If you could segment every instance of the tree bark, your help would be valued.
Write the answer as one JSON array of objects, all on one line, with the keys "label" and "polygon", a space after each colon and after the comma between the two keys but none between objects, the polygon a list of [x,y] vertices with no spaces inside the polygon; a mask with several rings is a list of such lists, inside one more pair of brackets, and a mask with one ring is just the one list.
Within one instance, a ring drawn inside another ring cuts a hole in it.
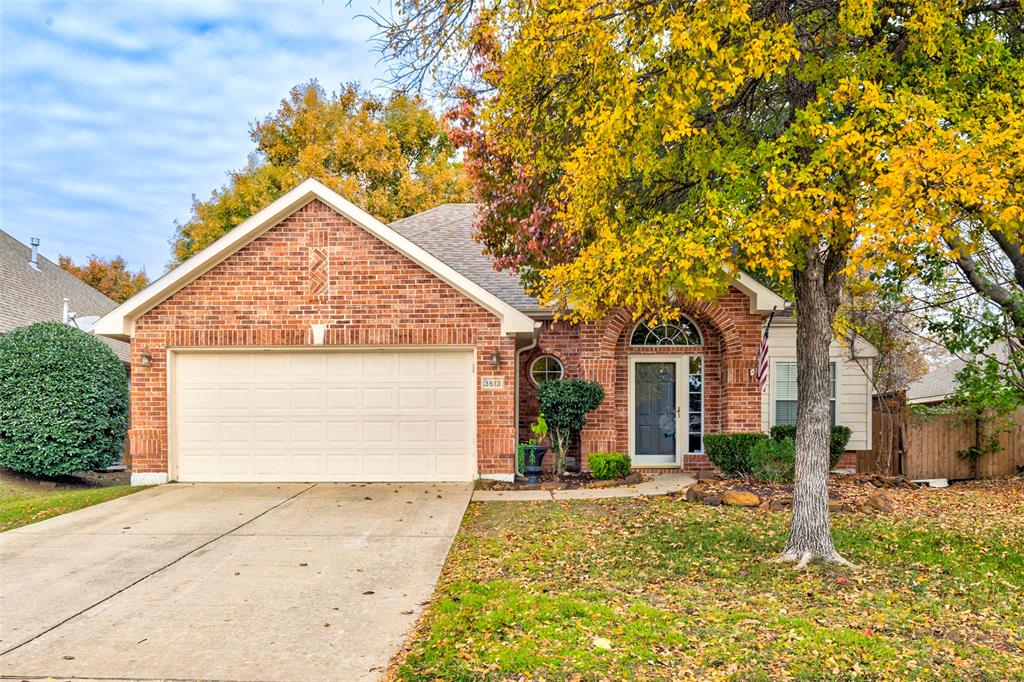
[{"label": "tree bark", "polygon": [[849,564],[836,550],[831,537],[828,498],[829,449],[831,433],[830,412],[830,368],[829,349],[832,338],[832,325],[843,283],[837,265],[815,245],[804,253],[804,266],[794,273],[797,310],[797,373],[798,390],[794,493],[790,534],[779,561],[798,561],[798,567],[803,568],[813,559]]}]

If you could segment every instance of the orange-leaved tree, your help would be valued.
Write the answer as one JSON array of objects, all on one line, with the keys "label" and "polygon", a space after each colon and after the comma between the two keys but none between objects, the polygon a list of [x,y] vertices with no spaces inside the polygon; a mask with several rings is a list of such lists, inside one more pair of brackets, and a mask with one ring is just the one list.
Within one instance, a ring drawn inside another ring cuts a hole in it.
[{"label": "orange-leaved tree", "polygon": [[334,94],[326,92],[315,80],[292,89],[277,111],[252,126],[250,134],[257,147],[244,168],[229,174],[229,182],[206,200],[194,199],[191,218],[178,225],[172,244],[174,259],[179,262],[191,256],[307,178],[315,178],[381,220],[391,221],[435,206],[440,203],[466,201],[469,189],[445,126],[421,98],[397,92],[385,100],[350,83]]},{"label": "orange-leaved tree", "polygon": [[115,301],[123,302],[148,285],[149,279],[145,271],[131,272],[123,258],[119,256],[109,259],[104,259],[92,254],[84,265],[76,265],[71,257],[62,255],[58,258],[59,266]]}]

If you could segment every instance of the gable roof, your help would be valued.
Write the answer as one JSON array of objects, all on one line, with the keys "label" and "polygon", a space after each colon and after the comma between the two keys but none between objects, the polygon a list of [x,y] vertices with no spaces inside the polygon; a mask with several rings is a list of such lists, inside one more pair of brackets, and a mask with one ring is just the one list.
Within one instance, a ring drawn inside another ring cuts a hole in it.
[{"label": "gable roof", "polygon": [[398,232],[384,224],[316,180],[307,179],[291,190],[196,254],[100,319],[96,325],[96,333],[115,338],[124,339],[132,337],[136,319],[289,216],[316,198],[496,315],[501,321],[502,332],[506,334],[533,333],[536,322],[482,286]]},{"label": "gable roof", "polygon": [[[526,314],[535,315],[549,313],[547,309],[525,292],[517,276],[513,272],[496,270],[490,257],[483,253],[483,247],[473,237],[477,204],[443,204],[442,205],[391,223],[390,227],[508,303]],[[786,308],[786,300],[745,273],[740,272],[731,283],[750,297],[750,312],[756,314],[765,314]]]},{"label": "gable roof", "polygon": [[[38,256],[38,270],[30,267],[31,248],[0,229],[0,333],[43,321],[63,321],[63,300],[67,297],[71,309],[79,318],[104,315],[117,307],[117,303],[40,254]],[[130,354],[128,344],[103,337],[99,339],[108,345],[123,362],[129,361]]]},{"label": "gable roof", "polygon": [[419,246],[442,260],[512,306],[528,314],[543,310],[537,300],[527,294],[514,272],[495,270],[492,259],[483,253],[483,246],[473,238],[477,204],[443,204],[426,211],[392,222],[389,226]]}]

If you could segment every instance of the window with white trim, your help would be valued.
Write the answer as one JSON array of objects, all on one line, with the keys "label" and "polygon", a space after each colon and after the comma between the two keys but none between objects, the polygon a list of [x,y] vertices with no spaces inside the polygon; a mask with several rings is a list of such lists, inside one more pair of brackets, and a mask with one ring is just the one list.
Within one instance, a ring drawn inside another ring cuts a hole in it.
[{"label": "window with white trim", "polygon": [[682,317],[678,320],[673,322],[667,322],[653,327],[643,322],[639,323],[634,329],[629,343],[633,346],[702,346],[702,340],[697,326],[688,318]]},{"label": "window with white trim", "polygon": [[[797,397],[797,362],[775,362],[775,425],[789,425],[796,424]],[[837,367],[835,362],[830,362],[830,419],[833,427],[836,423],[836,411],[837,407],[836,390],[836,375]]]},{"label": "window with white trim", "polygon": [[547,381],[562,379],[564,371],[562,363],[555,357],[550,355],[541,355],[532,361],[529,368],[529,375],[533,383],[538,386]]}]

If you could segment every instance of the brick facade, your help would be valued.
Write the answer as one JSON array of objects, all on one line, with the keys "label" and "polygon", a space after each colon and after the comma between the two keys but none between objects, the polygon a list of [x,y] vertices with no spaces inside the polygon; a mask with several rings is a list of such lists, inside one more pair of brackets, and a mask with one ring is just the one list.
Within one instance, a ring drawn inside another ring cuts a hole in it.
[{"label": "brick facade", "polygon": [[[476,348],[478,374],[504,377],[504,390],[477,390],[477,449],[480,473],[511,473],[516,434],[512,417],[514,409],[514,339],[501,334],[498,317],[322,203],[315,199],[141,316],[136,322],[132,348],[131,447],[134,472],[168,472],[167,351],[177,348],[260,347],[309,347],[312,342],[311,324],[327,324],[325,347],[353,345],[468,345]],[[142,366],[142,353],[152,357],[150,366]],[[499,353],[500,365],[492,366],[492,354]]]},{"label": "brick facade", "polygon": [[[531,362],[541,355],[553,355],[562,362],[565,378],[582,378],[600,381],[605,390],[605,402],[588,419],[588,423],[574,449],[581,455],[584,469],[588,453],[609,450],[629,451],[629,357],[644,355],[701,355],[703,359],[704,387],[704,433],[761,431],[761,395],[754,372],[763,322],[762,316],[749,313],[749,297],[733,287],[714,304],[695,305],[685,311],[701,332],[703,347],[632,347],[630,337],[635,324],[629,315],[620,311],[595,324],[570,325],[566,323],[545,321],[540,331],[537,347],[522,354],[520,370],[519,433],[521,439],[530,438],[529,426],[538,414],[536,388],[528,375]],[[681,468],[686,471],[704,471],[713,469],[705,454],[689,453],[684,455]]]}]

